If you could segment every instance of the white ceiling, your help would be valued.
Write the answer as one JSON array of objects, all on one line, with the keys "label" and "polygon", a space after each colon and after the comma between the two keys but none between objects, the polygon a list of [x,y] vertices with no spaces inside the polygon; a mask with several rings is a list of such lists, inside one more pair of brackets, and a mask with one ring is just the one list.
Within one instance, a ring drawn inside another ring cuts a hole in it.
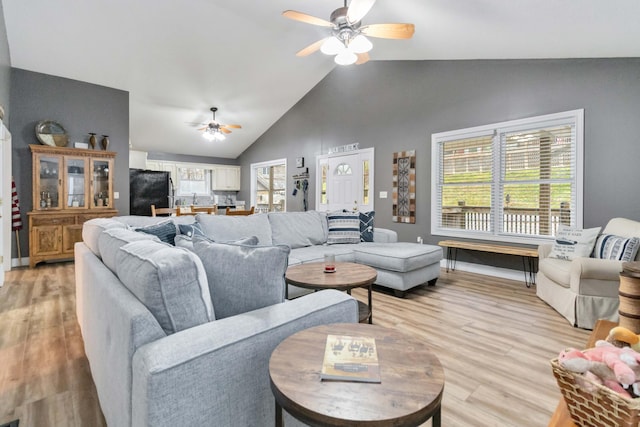
[{"label": "white ceiling", "polygon": [[[326,35],[326,29],[290,20],[281,16],[282,11],[292,9],[327,19],[333,10],[343,5],[341,0],[154,0],[2,0],[13,67],[69,78],[130,91],[130,139],[135,150],[236,158],[334,68],[332,59],[318,52],[306,58],[296,58],[295,52]],[[485,59],[524,58],[640,57],[640,1],[631,0],[378,0],[362,23],[413,22],[417,28],[412,40],[373,40],[372,60]],[[211,106],[219,107],[216,117],[221,123],[240,123],[243,129],[236,130],[223,142],[207,142],[189,122],[205,122],[211,119]]]}]

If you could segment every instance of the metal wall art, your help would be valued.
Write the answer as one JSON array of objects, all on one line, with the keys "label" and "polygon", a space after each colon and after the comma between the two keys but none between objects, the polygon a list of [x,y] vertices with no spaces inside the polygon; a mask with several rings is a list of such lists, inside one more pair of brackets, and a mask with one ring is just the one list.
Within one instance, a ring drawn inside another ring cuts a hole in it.
[{"label": "metal wall art", "polygon": [[415,223],[416,205],[415,196],[416,192],[415,165],[416,161],[415,150],[396,152],[393,156],[393,209],[392,218],[393,222],[408,223]]}]

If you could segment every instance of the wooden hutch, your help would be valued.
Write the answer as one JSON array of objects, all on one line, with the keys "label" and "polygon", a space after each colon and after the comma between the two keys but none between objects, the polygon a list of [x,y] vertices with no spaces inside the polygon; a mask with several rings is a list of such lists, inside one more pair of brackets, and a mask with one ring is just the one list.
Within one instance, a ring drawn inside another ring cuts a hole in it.
[{"label": "wooden hutch", "polygon": [[28,213],[29,220],[30,268],[43,261],[72,259],[74,254],[74,244],[82,240],[82,226],[85,221],[95,218],[116,216],[117,212],[113,206],[113,179],[115,152],[40,145],[30,145],[33,168],[32,174],[33,182],[33,210]]}]

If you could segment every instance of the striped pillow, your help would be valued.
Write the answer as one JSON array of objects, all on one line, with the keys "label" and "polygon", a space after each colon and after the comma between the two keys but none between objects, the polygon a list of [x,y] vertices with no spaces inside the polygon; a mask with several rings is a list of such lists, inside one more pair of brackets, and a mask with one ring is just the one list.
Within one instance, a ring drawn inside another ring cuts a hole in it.
[{"label": "striped pillow", "polygon": [[624,261],[633,261],[635,258],[640,246],[640,239],[633,237],[629,238],[607,234],[603,234],[597,238],[594,253],[594,258]]},{"label": "striped pillow", "polygon": [[143,227],[135,228],[135,231],[151,234],[156,236],[163,242],[170,244],[175,247],[176,227],[172,220],[167,220],[159,223]]},{"label": "striped pillow", "polygon": [[327,244],[336,244],[359,243],[361,238],[360,231],[360,218],[358,212],[343,212],[340,211],[327,214],[328,226],[328,233]]},{"label": "striped pillow", "polygon": [[375,211],[365,212],[367,213],[360,212],[359,216],[360,222],[360,233],[362,242],[373,242],[374,220],[375,215]]}]

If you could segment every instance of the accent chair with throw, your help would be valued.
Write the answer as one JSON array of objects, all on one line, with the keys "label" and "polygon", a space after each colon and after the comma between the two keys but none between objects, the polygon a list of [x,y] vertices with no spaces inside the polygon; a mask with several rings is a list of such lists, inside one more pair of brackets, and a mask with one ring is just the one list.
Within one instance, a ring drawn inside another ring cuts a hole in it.
[{"label": "accent chair with throw", "polygon": [[[640,243],[640,222],[622,218],[614,218],[609,221],[602,233],[598,234],[599,229],[577,230],[575,240],[570,233],[567,238],[557,239],[554,244],[544,244],[539,246],[539,268],[536,282],[537,296],[565,317],[572,325],[586,329],[592,329],[598,319],[618,320],[620,274],[623,261],[638,261],[638,247]],[[573,256],[563,253],[563,245],[574,245],[583,243],[590,248],[584,253]],[[578,242],[581,237],[586,237],[585,242]]]}]

